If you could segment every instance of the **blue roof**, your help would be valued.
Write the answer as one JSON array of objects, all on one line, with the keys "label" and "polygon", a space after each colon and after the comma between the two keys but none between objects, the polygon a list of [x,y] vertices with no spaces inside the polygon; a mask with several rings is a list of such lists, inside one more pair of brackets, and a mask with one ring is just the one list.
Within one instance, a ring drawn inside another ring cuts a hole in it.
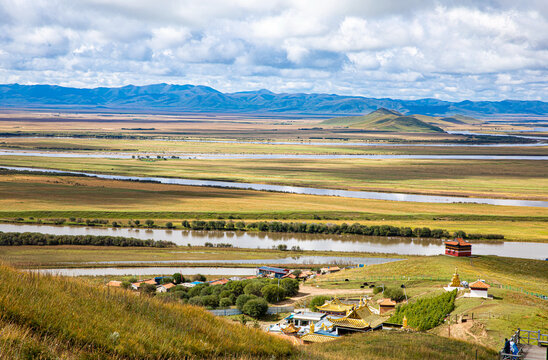
[{"label": "blue roof", "polygon": [[204,283],[200,281],[194,281],[189,284],[195,284],[195,285]]},{"label": "blue roof", "polygon": [[313,333],[318,334],[328,336],[338,337],[340,335],[337,335],[337,334],[333,332],[329,332],[324,330],[318,330]]},{"label": "blue roof", "polygon": [[260,270],[272,272],[277,273],[284,273],[284,274],[288,272],[288,270],[286,269],[272,267],[266,266],[262,266],[258,269]]}]

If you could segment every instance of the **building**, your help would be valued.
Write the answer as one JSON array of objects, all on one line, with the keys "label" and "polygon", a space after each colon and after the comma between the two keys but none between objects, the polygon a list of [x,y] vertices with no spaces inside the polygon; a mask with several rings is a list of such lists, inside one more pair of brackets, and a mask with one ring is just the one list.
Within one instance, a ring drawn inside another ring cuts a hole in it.
[{"label": "building", "polygon": [[369,323],[364,320],[357,312],[354,308],[353,310],[349,311],[347,315],[341,318],[327,318],[332,322],[335,329],[337,335],[341,335],[349,333],[358,332],[366,332],[371,328]]},{"label": "building", "polygon": [[194,281],[192,282],[187,282],[182,284],[182,286],[184,286],[190,288],[191,288],[197,285],[202,284],[204,283],[200,281]]},{"label": "building", "polygon": [[266,266],[261,266],[263,267],[258,268],[258,274],[264,276],[268,276],[276,278],[281,278],[283,277],[291,271],[289,269],[285,269]]},{"label": "building", "polygon": [[165,283],[167,284],[163,284],[157,287],[156,291],[160,293],[164,293],[168,291],[177,285],[173,284],[174,283]]},{"label": "building", "polygon": [[325,313],[315,312],[304,311],[300,312],[293,313],[286,318],[287,321],[297,327],[301,327],[308,326],[312,323],[315,323],[322,320],[326,315]]},{"label": "building", "polygon": [[457,238],[456,240],[450,241],[445,242],[445,254],[447,255],[459,257],[467,257],[472,255],[471,249],[472,245],[461,238]]},{"label": "building", "polygon": [[490,285],[489,285],[484,282],[480,280],[477,280],[477,281],[469,285],[470,289],[469,297],[485,298],[489,298],[488,291],[490,287]]},{"label": "building", "polygon": [[110,281],[107,283],[108,288],[109,287],[121,287],[122,282],[121,281],[117,281],[114,280]]},{"label": "building", "polygon": [[317,306],[318,311],[326,314],[337,315],[346,315],[346,313],[354,308],[355,304],[348,304],[341,302],[336,296],[333,300],[324,302],[325,305]]},{"label": "building", "polygon": [[211,281],[210,284],[211,286],[218,285],[223,285],[227,284],[230,280],[226,279],[219,279],[217,280]]},{"label": "building", "polygon": [[341,270],[340,267],[336,266],[330,266],[322,268],[321,269],[321,273],[324,274],[329,274],[335,272],[337,272]]},{"label": "building", "polygon": [[382,315],[390,311],[395,310],[396,304],[398,304],[394,301],[388,298],[386,298],[378,301],[379,309],[379,314]]}]

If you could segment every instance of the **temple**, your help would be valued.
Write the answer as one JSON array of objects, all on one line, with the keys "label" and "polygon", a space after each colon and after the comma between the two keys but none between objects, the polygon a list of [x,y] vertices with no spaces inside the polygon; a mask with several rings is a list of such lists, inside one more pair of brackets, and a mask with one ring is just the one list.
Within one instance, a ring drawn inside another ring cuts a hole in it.
[{"label": "temple", "polygon": [[358,314],[356,309],[351,309],[347,315],[341,318],[327,318],[332,322],[335,329],[337,335],[340,335],[353,332],[365,332],[371,328],[369,323],[367,322]]},{"label": "temple", "polygon": [[449,241],[445,242],[445,254],[447,255],[461,257],[467,257],[472,255],[471,250],[472,245],[461,238],[458,238],[453,241]]},{"label": "temple", "polygon": [[317,306],[318,311],[326,314],[335,315],[346,315],[347,311],[352,310],[355,305],[351,304],[346,304],[342,302],[336,297],[333,300],[324,302],[325,305]]}]

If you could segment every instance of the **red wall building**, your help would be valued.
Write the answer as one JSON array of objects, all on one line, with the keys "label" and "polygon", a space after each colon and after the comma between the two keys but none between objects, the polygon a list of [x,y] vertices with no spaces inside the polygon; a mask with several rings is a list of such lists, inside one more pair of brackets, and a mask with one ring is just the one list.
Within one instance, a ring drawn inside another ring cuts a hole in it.
[{"label": "red wall building", "polygon": [[448,255],[460,257],[466,257],[472,255],[471,250],[471,244],[465,241],[461,238],[458,238],[453,241],[449,241],[445,242],[445,254]]}]

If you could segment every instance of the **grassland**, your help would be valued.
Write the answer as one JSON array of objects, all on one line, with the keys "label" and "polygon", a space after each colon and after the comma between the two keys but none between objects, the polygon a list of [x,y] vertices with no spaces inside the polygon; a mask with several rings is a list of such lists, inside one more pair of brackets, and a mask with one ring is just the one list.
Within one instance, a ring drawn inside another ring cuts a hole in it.
[{"label": "grassland", "polygon": [[361,359],[365,358],[378,360],[399,359],[411,360],[438,359],[455,360],[475,358],[477,350],[477,359],[492,359],[497,355],[494,351],[478,345],[473,345],[464,342],[423,333],[383,332],[375,332],[364,334],[356,334],[337,341],[309,346],[306,350],[318,359],[340,360],[349,359]]},{"label": "grassland", "polygon": [[475,197],[508,198],[543,200],[548,199],[548,165],[545,161],[489,160],[421,160],[399,159],[377,160],[362,159],[314,160],[262,160],[258,161],[246,160],[175,160],[152,162],[146,162],[134,159],[85,159],[63,158],[42,158],[38,161],[35,157],[15,156],[2,156],[0,160],[0,165],[12,166],[39,167],[64,170],[93,172],[133,176],[150,176],[173,177],[283,185],[303,186],[334,189],[398,192],[421,194]]},{"label": "grassland", "polygon": [[35,350],[45,353],[51,358],[61,355],[67,347],[73,352],[89,358],[144,359],[168,359],[189,357],[210,358],[218,357],[235,358],[279,358],[294,355],[297,351],[288,342],[248,328],[217,318],[200,308],[176,304],[162,303],[146,296],[138,297],[124,291],[115,291],[89,286],[77,280],[18,272],[1,265],[0,270],[0,309],[0,326],[9,330],[0,332],[0,358],[26,358],[21,353],[37,340],[37,347],[43,342],[44,346]]},{"label": "grassland", "polygon": [[20,217],[51,218],[97,218],[115,220],[142,219],[154,219],[158,223],[172,221],[176,226],[181,219],[213,218],[272,219],[339,222],[358,222],[370,225],[387,224],[397,226],[425,226],[453,231],[462,230],[473,233],[500,233],[510,240],[533,241],[548,241],[548,211],[544,208],[495,206],[475,204],[438,204],[399,202],[263,192],[256,191],[115,181],[81,177],[41,175],[7,174],[0,176],[0,219],[8,220]]}]

